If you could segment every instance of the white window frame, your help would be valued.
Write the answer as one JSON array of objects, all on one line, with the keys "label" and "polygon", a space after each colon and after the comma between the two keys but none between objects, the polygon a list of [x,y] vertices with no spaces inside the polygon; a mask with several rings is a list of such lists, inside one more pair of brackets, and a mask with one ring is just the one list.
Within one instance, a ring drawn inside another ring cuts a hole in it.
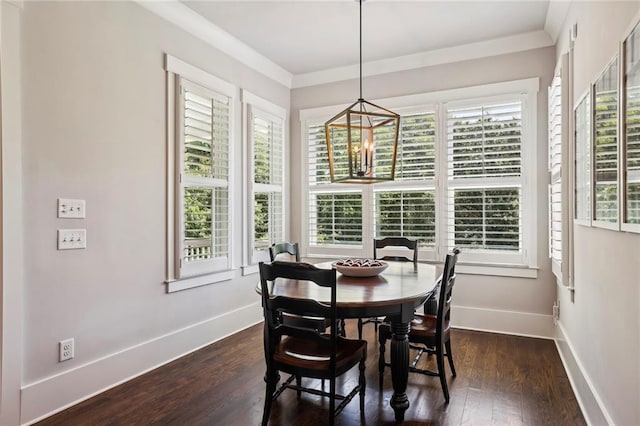
[{"label": "white window frame", "polygon": [[[282,240],[288,240],[287,218],[288,194],[286,183],[288,179],[288,165],[289,151],[288,140],[286,136],[287,122],[287,110],[248,91],[242,90],[244,141],[244,156],[243,160],[247,171],[244,202],[244,220],[246,233],[244,249],[243,275],[258,273],[258,262],[270,260],[268,250],[258,250],[254,247],[255,241],[255,229],[253,204],[255,192],[280,192],[282,196],[282,208],[281,227],[283,231]],[[282,127],[282,160],[281,185],[265,184],[255,184],[254,144],[253,121],[256,115],[274,123],[279,123]],[[279,242],[272,239],[271,243]]]},{"label": "white window frame", "polygon": [[[384,99],[373,101],[401,114],[411,110],[436,106],[439,119],[437,131],[436,168],[436,248],[430,252],[419,253],[421,261],[441,262],[446,250],[446,228],[443,221],[446,216],[446,205],[443,198],[446,193],[446,159],[446,147],[445,108],[445,104],[468,103],[508,97],[523,96],[522,122],[522,195],[521,208],[522,212],[523,254],[517,259],[488,261],[489,257],[468,253],[460,261],[460,272],[475,274],[498,275],[535,278],[538,270],[537,257],[538,242],[536,213],[537,205],[536,177],[537,169],[537,120],[537,97],[539,89],[539,78],[532,78],[492,84]],[[303,223],[309,217],[308,146],[308,126],[323,123],[343,106],[337,105],[300,111],[303,175],[301,205],[303,213]],[[374,190],[393,189],[411,186],[410,182],[398,182],[365,185],[326,184],[322,186],[325,191],[361,190],[363,194],[363,236],[374,235],[373,220]],[[331,258],[349,256],[370,257],[373,250],[370,238],[363,238],[362,247],[330,247],[324,248],[309,246],[308,230],[305,226],[302,231],[302,254],[306,257]]]},{"label": "white window frame", "polygon": [[[233,200],[236,184],[233,169],[235,155],[235,107],[238,91],[237,87],[202,70],[167,54],[165,58],[165,69],[167,73],[167,198],[167,267],[166,276],[167,292],[173,292],[232,279],[234,275],[235,261],[234,256],[235,248],[233,235],[236,228],[235,209]],[[180,135],[182,122],[178,92],[181,79],[194,83],[212,92],[228,98],[229,104],[229,170],[228,181],[224,183],[229,193],[228,206],[229,223],[227,230],[227,256],[223,259],[214,259],[190,270],[180,269],[180,262],[184,237],[182,230],[182,200],[184,184],[181,180],[182,162],[182,139]]]},{"label": "white window frame", "polygon": [[[450,102],[446,104],[441,119],[446,120],[448,108],[474,107],[479,105],[505,102],[520,101],[522,106],[521,176],[490,178],[449,179],[442,182],[447,191],[458,189],[470,190],[477,189],[520,187],[520,197],[521,224],[527,223],[528,218],[533,220],[534,216],[531,205],[535,203],[535,192],[531,189],[532,185],[527,185],[527,177],[533,176],[530,165],[534,162],[528,156],[535,157],[535,152],[531,146],[536,139],[531,139],[532,127],[536,127],[535,114],[532,119],[530,108],[527,104],[531,97],[521,93],[491,96],[461,101]],[[523,243],[521,249],[517,254],[491,250],[481,250],[465,251],[465,262],[497,266],[508,265],[523,267],[530,265],[529,257],[535,250],[526,243],[532,237],[528,227],[521,225],[522,239]],[[447,227],[453,228],[453,217],[448,217],[447,226],[441,229],[443,241],[447,239]],[[448,195],[442,201],[446,206]]]}]

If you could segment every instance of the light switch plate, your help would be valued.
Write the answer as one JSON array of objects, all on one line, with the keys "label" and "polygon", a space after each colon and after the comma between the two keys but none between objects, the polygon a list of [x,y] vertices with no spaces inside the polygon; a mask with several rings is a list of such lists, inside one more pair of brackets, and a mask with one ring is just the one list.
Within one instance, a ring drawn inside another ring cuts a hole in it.
[{"label": "light switch plate", "polygon": [[58,198],[58,218],[72,218],[76,219],[85,218],[86,205],[85,200],[73,199],[66,199]]},{"label": "light switch plate", "polygon": [[81,249],[86,249],[86,229],[58,229],[58,250]]}]

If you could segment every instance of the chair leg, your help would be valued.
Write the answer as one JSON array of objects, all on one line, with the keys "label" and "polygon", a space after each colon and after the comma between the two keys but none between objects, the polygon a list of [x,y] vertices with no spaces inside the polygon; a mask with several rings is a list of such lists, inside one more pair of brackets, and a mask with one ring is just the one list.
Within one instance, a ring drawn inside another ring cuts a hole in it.
[{"label": "chair leg", "polygon": [[301,377],[300,375],[296,375],[296,384],[298,388],[297,391],[297,398],[300,399],[301,397],[301,393],[302,393],[300,389],[301,385]]},{"label": "chair leg", "polygon": [[376,319],[378,318],[374,319],[374,328],[376,335],[378,332],[378,319]]},{"label": "chair leg", "polygon": [[360,409],[361,419],[364,415],[365,398],[366,386],[366,382],[365,369],[366,365],[364,359],[362,359],[359,364],[359,372],[360,370],[359,379],[359,384],[360,390],[359,388],[360,398]]},{"label": "chair leg", "polygon": [[357,329],[358,327],[358,337],[361,341],[362,337],[363,322],[361,318],[358,318]]},{"label": "chair leg", "polygon": [[340,322],[340,334],[342,337],[346,337],[346,323],[344,319],[341,319]]},{"label": "chair leg", "polygon": [[275,391],[276,386],[275,375],[268,371],[265,376],[266,380],[265,400],[263,412],[262,422],[262,426],[267,426],[269,418],[273,400],[273,395]]},{"label": "chair leg", "polygon": [[385,359],[386,341],[380,333],[379,335],[379,356],[378,360],[379,380],[379,387],[381,391],[383,388],[383,382],[385,363]]},{"label": "chair leg", "polygon": [[453,359],[450,340],[445,341],[445,345],[447,356],[452,374],[454,376],[456,376],[456,372]]},{"label": "chair leg", "polygon": [[449,394],[446,378],[446,373],[444,367],[444,358],[443,349],[442,345],[438,345],[440,346],[436,348],[436,357],[437,361],[438,373],[443,391],[446,403],[448,404],[450,399]]}]

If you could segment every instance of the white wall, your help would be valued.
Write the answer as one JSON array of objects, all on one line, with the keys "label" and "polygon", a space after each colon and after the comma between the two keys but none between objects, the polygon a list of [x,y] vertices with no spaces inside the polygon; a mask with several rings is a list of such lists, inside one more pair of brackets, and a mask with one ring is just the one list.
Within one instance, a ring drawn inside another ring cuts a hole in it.
[{"label": "white wall", "polygon": [[[540,77],[540,90],[538,96],[537,162],[538,166],[537,192],[538,260],[539,271],[537,279],[532,279],[458,274],[455,293],[452,319],[457,326],[519,334],[545,336],[550,337],[552,333],[551,311],[555,294],[555,286],[550,270],[547,246],[547,194],[548,175],[546,171],[546,110],[547,87],[550,83],[554,66],[554,48],[550,47],[522,52],[370,77],[364,79],[363,96],[369,100],[472,86],[535,77]],[[291,106],[292,176],[302,173],[301,134],[299,116],[299,110],[321,106],[348,104],[358,98],[358,84],[357,80],[340,82],[292,90]],[[300,180],[294,180],[291,187],[292,199],[292,209],[297,209],[303,193]],[[301,239],[303,225],[298,216],[292,219],[292,234],[294,239]],[[460,261],[464,261],[464,252]]]},{"label": "white wall", "polygon": [[[570,295],[565,288],[557,288],[561,308],[558,345],[567,365],[587,418],[594,424],[640,425],[640,235],[575,225],[574,233],[575,302],[571,301]],[[618,51],[620,43],[639,19],[640,1],[628,2],[573,2],[558,43],[557,56],[567,51],[569,28],[577,22],[578,30],[575,45],[574,104]]]},{"label": "white wall", "polygon": [[[255,292],[256,276],[241,277],[239,270],[236,279],[171,294],[165,293],[166,249],[166,86],[163,56],[168,53],[288,109],[290,91],[131,2],[29,2],[25,2],[22,13],[23,47],[23,138],[24,214],[25,278],[20,290],[24,295],[21,421],[26,423],[260,320],[262,316],[259,300]],[[57,228],[87,228],[87,250],[56,251]],[[86,220],[56,219],[57,197],[86,199]],[[58,364],[58,340],[75,338],[75,359]],[[241,179],[243,168],[238,154],[233,174]],[[237,236],[233,250],[240,256],[242,235]],[[240,120],[238,115],[235,143],[241,144]],[[236,198],[236,211],[241,212],[240,196]]]}]

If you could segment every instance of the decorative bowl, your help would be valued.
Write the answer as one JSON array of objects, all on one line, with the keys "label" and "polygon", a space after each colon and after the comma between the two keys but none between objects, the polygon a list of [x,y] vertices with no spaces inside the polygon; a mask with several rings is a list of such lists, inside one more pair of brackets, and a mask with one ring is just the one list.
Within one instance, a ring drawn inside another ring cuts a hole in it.
[{"label": "decorative bowl", "polygon": [[351,259],[342,259],[337,261],[332,264],[339,272],[346,276],[353,277],[370,277],[378,275],[388,267],[387,263],[379,260],[350,258]]}]

